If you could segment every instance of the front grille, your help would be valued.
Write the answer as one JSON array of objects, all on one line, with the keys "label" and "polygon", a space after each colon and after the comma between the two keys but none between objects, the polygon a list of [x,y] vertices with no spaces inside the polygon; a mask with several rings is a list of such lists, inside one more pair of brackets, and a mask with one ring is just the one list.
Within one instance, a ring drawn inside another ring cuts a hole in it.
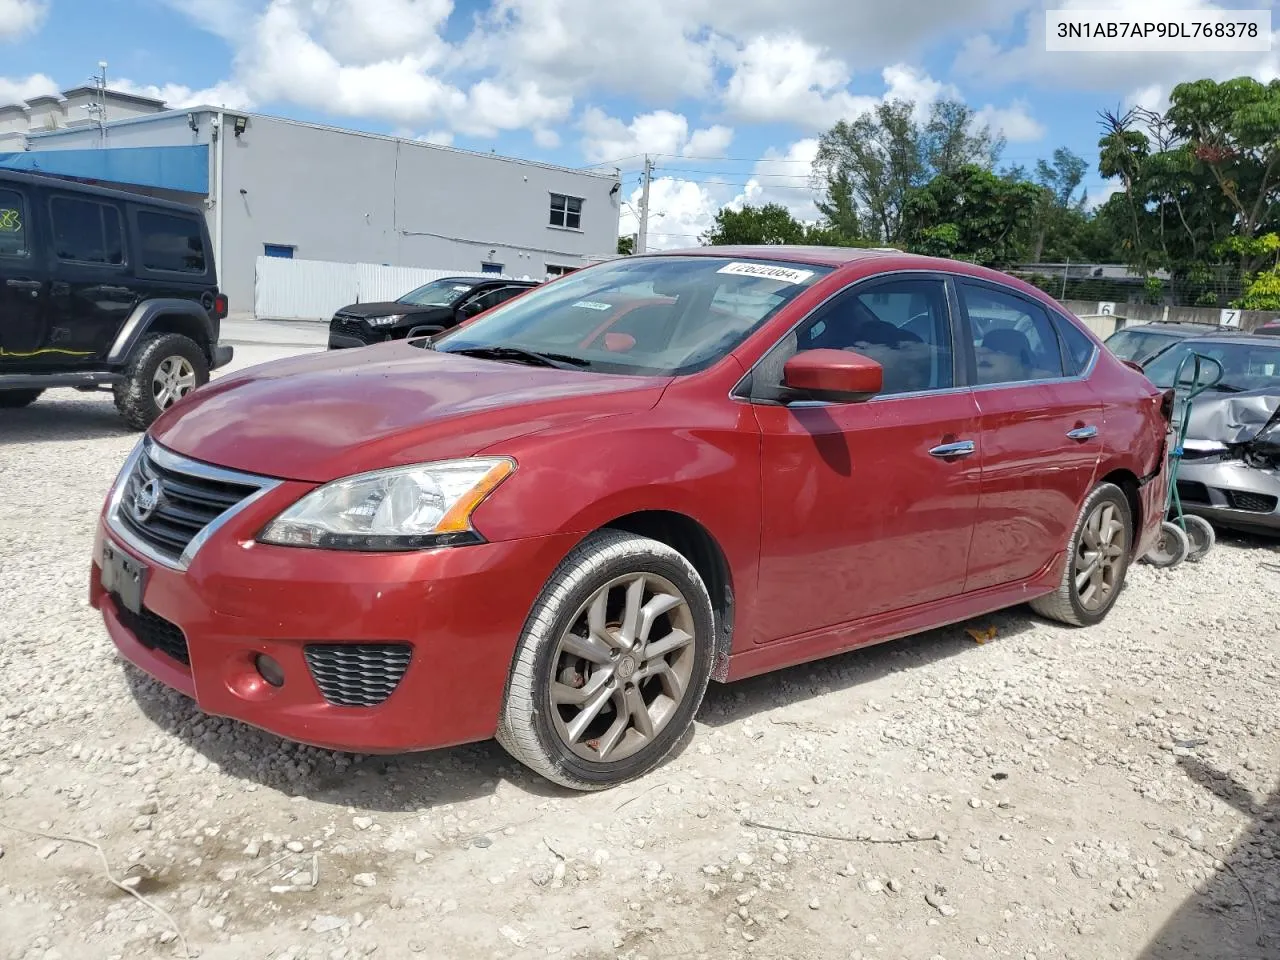
[{"label": "front grille", "polygon": [[1207,504],[1211,503],[1208,489],[1206,485],[1202,483],[1191,481],[1178,480],[1176,485],[1179,498],[1184,502]]},{"label": "front grille", "polygon": [[1270,513],[1275,511],[1280,500],[1275,496],[1241,491],[1225,491],[1231,507],[1240,510],[1261,513]]},{"label": "front grille", "polygon": [[117,605],[117,617],[121,623],[143,646],[160,652],[186,666],[190,666],[190,661],[186,637],[180,627],[161,617],[144,606],[140,614],[136,614],[120,605]]},{"label": "front grille", "polygon": [[361,319],[344,314],[336,314],[330,324],[330,332],[355,338],[367,344],[377,343],[383,341],[384,335],[371,330]]},{"label": "front grille", "polygon": [[[118,518],[124,528],[160,555],[176,561],[194,538],[209,524],[257,490],[257,486],[217,480],[161,465],[147,452],[143,452],[129,477],[119,503]],[[151,481],[157,483],[160,495],[153,512],[141,520],[135,509],[135,500],[140,490]]]},{"label": "front grille", "polygon": [[309,669],[325,700],[333,705],[355,707],[370,707],[383,703],[396,688],[409,666],[412,650],[408,644],[377,643],[373,644],[313,644],[305,646],[304,653]]}]

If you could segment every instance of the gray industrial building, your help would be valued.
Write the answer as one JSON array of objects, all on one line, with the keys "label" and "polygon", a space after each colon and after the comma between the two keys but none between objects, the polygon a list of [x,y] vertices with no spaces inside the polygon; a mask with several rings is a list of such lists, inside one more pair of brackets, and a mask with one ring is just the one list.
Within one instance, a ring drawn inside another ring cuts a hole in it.
[{"label": "gray industrial building", "polygon": [[122,188],[200,206],[206,211],[222,285],[235,313],[252,310],[257,259],[260,255],[541,277],[555,275],[615,251],[621,194],[617,174],[573,169],[210,106],[171,111],[161,107],[155,112],[117,120],[64,126],[30,123],[22,140],[0,155],[0,167],[39,171]]}]

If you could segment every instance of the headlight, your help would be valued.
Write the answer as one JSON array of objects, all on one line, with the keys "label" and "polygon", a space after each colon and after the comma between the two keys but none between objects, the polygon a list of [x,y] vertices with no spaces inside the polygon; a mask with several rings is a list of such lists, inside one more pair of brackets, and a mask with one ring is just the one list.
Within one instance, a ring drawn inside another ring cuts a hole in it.
[{"label": "headlight", "polygon": [[366,318],[366,323],[375,327],[392,325],[404,319],[405,315],[392,315]]},{"label": "headlight", "polygon": [[376,552],[416,550],[480,540],[471,523],[472,512],[517,466],[509,458],[472,458],[381,470],[337,480],[316,489],[280,514],[260,535],[260,541],[279,545]]}]

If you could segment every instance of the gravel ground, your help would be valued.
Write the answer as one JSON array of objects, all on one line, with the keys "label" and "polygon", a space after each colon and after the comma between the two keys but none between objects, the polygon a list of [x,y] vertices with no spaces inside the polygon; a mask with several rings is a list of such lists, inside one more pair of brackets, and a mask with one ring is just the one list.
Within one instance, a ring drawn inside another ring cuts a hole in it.
[{"label": "gravel ground", "polygon": [[[1105,958],[1255,960],[1280,957],[1280,666],[1280,551],[1276,544],[1227,536],[1203,563],[1162,573],[1140,565],[1106,624],[1084,632],[1047,625],[1022,609],[731,686],[713,685],[694,732],[673,760],[645,780],[599,795],[566,794],[521,770],[494,744],[395,758],[351,756],[295,746],[236,723],[208,717],[119,661],[85,593],[93,524],[105,490],[135,438],[121,429],[108,398],[58,392],[0,422],[0,862],[0,958],[362,958],[684,958]],[[996,628],[995,638],[977,644],[964,628]],[[147,902],[109,884],[96,844],[115,878]],[[275,350],[262,344],[242,350],[242,363]]]}]

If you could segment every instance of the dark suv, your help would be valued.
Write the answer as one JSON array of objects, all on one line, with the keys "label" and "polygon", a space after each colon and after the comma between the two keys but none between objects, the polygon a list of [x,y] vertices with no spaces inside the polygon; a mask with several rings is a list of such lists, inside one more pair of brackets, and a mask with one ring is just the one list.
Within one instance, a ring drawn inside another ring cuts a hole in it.
[{"label": "dark suv", "polygon": [[429,282],[394,301],[351,304],[340,309],[330,321],[328,348],[333,349],[365,346],[374,343],[442,332],[538,285],[537,281],[468,277],[448,277]]},{"label": "dark suv", "polygon": [[220,323],[228,309],[226,297],[219,292],[210,239],[201,210],[136,194],[86,186],[56,177],[0,172],[0,408],[28,406],[48,388],[112,389],[118,411],[132,428],[145,429],[161,412],[208,381],[210,371],[230,362],[232,347],[219,344]]}]

